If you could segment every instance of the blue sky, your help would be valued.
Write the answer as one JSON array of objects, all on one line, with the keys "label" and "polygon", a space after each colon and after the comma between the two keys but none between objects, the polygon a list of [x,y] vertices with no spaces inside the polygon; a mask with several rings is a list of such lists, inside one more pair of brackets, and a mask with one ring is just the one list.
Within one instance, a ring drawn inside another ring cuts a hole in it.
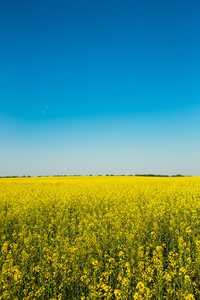
[{"label": "blue sky", "polygon": [[200,39],[199,35],[200,25],[200,1],[156,0],[126,1],[94,0],[88,1],[2,0],[0,4],[0,155],[0,175],[23,175],[84,174],[130,174],[143,173],[200,175]]}]

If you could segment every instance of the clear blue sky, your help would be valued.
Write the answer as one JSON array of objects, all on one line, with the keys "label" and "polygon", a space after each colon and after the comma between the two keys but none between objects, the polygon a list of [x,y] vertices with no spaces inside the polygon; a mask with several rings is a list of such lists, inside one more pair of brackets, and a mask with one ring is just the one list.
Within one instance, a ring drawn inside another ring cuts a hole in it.
[{"label": "clear blue sky", "polygon": [[156,0],[127,1],[107,0],[70,0],[66,1],[36,0],[0,0],[0,175],[23,175],[84,174],[129,174],[144,173],[200,175],[200,17],[200,0],[168,0],[164,1]]}]

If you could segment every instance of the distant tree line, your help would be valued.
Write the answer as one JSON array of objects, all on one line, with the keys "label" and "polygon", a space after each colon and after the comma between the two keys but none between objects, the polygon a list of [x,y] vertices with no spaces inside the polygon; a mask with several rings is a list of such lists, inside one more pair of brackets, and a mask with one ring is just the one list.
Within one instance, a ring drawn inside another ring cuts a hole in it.
[{"label": "distant tree line", "polygon": [[28,175],[25,175],[21,176],[0,176],[0,178],[29,178],[32,176]]},{"label": "distant tree line", "polygon": [[[134,176],[141,176],[144,177],[142,176],[147,177],[171,177],[169,175],[155,174],[137,174]],[[175,176],[177,175],[172,175]]]},{"label": "distant tree line", "polygon": [[[170,175],[156,174],[139,174],[131,175],[133,174],[127,175],[123,174],[119,175],[110,174],[102,175],[100,174],[96,176],[129,176],[146,177],[185,177],[185,175],[178,174],[169,176]],[[28,175],[25,175],[21,176],[0,176],[0,178],[29,178],[32,176]],[[84,175],[54,175],[51,177],[76,177],[74,176],[80,177]],[[49,175],[40,175],[36,177],[49,177]],[[94,176],[91,174],[89,175],[85,175],[88,176]],[[191,178],[191,175],[190,176]]]}]

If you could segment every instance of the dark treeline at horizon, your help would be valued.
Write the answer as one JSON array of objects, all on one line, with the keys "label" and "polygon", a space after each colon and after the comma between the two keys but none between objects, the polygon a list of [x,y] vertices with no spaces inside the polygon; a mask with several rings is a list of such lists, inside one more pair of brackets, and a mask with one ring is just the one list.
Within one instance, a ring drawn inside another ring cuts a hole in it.
[{"label": "dark treeline at horizon", "polygon": [[173,175],[169,176],[171,175],[155,174],[137,174],[133,175],[131,174],[127,175],[123,174],[117,175],[112,174],[100,175],[102,174],[96,175],[91,175],[93,174],[87,175],[82,175],[78,174],[80,175],[51,175],[53,176],[48,175],[44,175],[32,176],[28,175],[18,176],[13,175],[9,176],[0,176],[0,178],[23,178],[40,177],[74,177],[91,176],[123,176],[130,177],[128,176],[143,177],[192,177],[192,175],[183,175],[179,174]]}]

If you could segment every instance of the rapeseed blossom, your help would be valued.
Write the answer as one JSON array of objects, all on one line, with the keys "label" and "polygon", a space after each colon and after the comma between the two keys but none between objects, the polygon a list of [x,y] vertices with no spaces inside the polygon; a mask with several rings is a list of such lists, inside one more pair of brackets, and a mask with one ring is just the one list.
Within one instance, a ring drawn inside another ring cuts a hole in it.
[{"label": "rapeseed blossom", "polygon": [[0,195],[1,199],[0,212],[0,299],[25,300],[39,299],[48,300],[80,300],[107,299],[125,300],[138,299],[192,299],[200,299],[200,178],[187,177],[183,178],[108,177],[61,177],[0,179]]}]

